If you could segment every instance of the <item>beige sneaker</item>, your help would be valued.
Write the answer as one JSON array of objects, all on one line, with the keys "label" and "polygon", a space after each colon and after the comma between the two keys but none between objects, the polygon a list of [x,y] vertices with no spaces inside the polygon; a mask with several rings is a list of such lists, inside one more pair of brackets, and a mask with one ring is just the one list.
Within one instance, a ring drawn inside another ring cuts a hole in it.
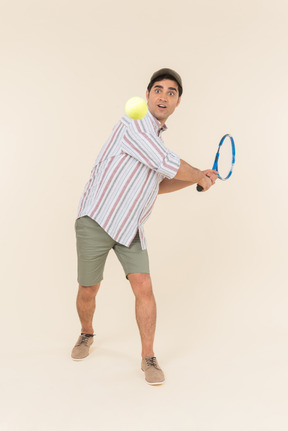
[{"label": "beige sneaker", "polygon": [[142,359],[141,368],[145,373],[145,379],[148,384],[153,385],[159,385],[164,383],[165,379],[164,373],[163,372],[159,366],[156,357],[146,357]]},{"label": "beige sneaker", "polygon": [[85,334],[81,334],[78,339],[72,351],[71,356],[73,360],[81,360],[85,358],[89,355],[90,346],[92,345],[94,335],[92,336],[86,336]]}]

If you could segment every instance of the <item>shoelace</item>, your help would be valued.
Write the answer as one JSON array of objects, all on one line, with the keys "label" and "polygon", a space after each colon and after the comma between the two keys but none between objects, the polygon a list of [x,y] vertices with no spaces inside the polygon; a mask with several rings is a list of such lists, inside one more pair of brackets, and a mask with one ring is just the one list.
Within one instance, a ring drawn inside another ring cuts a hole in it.
[{"label": "shoelace", "polygon": [[156,357],[153,357],[149,358],[145,358],[145,360],[148,366],[152,366],[156,368],[157,369],[158,369],[156,361]]},{"label": "shoelace", "polygon": [[81,346],[79,345],[83,344],[87,345],[87,343],[89,339],[89,337],[84,336],[86,335],[81,335],[81,339],[80,340],[77,344],[77,346]]}]

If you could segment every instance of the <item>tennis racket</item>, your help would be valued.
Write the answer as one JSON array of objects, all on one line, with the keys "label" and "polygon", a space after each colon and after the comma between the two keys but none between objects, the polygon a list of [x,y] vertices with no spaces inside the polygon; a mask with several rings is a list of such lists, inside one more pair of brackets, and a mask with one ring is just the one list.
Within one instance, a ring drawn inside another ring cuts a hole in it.
[{"label": "tennis racket", "polygon": [[[220,141],[212,169],[218,171],[218,178],[224,181],[230,178],[232,174],[235,161],[235,153],[236,155],[234,139],[230,134],[225,134]],[[203,189],[203,187],[197,184],[197,191],[201,192]],[[231,150],[227,139],[225,138],[230,138]],[[226,139],[225,146],[223,144]],[[221,153],[221,158],[220,156]],[[221,176],[220,174],[221,171]]]}]

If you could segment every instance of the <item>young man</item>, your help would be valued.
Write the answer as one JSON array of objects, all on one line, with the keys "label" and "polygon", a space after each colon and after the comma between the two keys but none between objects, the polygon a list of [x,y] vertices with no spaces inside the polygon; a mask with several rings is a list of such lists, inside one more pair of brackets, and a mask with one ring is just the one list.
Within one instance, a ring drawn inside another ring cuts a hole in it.
[{"label": "young man", "polygon": [[158,193],[166,193],[178,190],[196,183],[202,186],[205,192],[216,182],[217,173],[211,170],[201,171],[189,165],[176,154],[165,147],[161,136],[166,127],[166,121],[180,103],[183,90],[181,77],[174,71],[166,68],[155,72],[152,76],[146,92],[148,112],[142,120],[133,120],[125,115],[115,126],[111,135],[100,152],[80,201],[75,227],[77,240],[79,290],[77,298],[77,309],[82,327],[81,334],[72,352],[72,359],[80,360],[88,356],[94,333],[92,322],[95,309],[95,298],[103,278],[104,265],[109,251],[113,248],[131,285],[136,300],[136,318],[140,333],[142,348],[142,361],[141,366],[148,384],[160,384],[164,382],[164,375],[155,357],[153,347],[156,323],[156,305],[149,273],[149,265],[143,226],[151,212]]}]

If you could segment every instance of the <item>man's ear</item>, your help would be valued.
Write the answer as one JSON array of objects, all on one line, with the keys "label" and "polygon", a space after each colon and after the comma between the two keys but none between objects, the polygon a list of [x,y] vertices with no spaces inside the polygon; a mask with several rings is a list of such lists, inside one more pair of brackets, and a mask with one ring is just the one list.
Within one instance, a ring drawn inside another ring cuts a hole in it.
[{"label": "man's ear", "polygon": [[149,96],[149,92],[147,89],[146,91],[146,100],[148,101]]},{"label": "man's ear", "polygon": [[178,107],[179,103],[180,105],[181,100],[181,96],[180,96],[177,103],[176,107]]}]

